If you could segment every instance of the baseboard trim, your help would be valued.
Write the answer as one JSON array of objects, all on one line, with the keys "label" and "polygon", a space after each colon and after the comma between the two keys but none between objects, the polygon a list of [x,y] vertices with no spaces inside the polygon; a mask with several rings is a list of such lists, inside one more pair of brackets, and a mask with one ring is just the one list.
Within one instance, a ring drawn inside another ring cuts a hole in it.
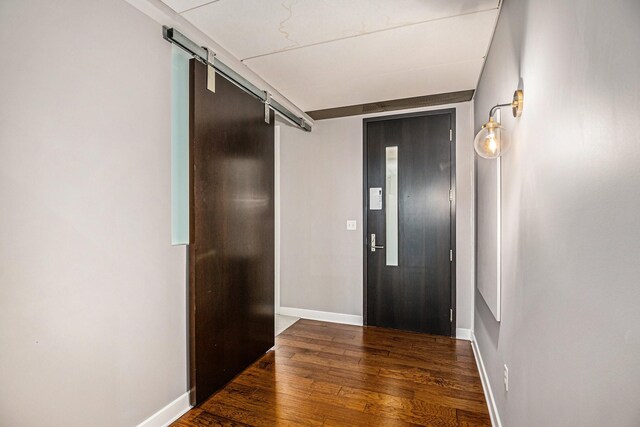
[{"label": "baseboard trim", "polygon": [[486,371],[473,331],[470,331],[471,341],[473,351],[479,371],[482,384],[489,411],[492,424],[493,427],[502,427],[499,415],[495,401],[491,387]]},{"label": "baseboard trim", "polygon": [[189,400],[189,393],[187,392],[175,400],[164,407],[147,419],[138,425],[137,427],[166,427],[176,420],[189,410],[191,407]]},{"label": "baseboard trim", "polygon": [[279,307],[279,314],[307,319],[346,324],[362,326],[363,324],[363,316],[338,313],[303,309],[287,307]]},{"label": "baseboard trim", "polygon": [[471,341],[471,329],[457,328],[456,331],[456,338],[458,339]]}]

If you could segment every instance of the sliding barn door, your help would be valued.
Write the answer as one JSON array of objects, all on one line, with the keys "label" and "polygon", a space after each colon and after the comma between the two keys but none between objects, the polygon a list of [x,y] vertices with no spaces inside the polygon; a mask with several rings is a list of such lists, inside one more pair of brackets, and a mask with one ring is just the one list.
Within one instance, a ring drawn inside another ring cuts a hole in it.
[{"label": "sliding barn door", "polygon": [[274,345],[274,138],[273,115],[269,124],[265,123],[264,104],[218,75],[215,94],[206,88],[207,68],[193,59],[190,64],[190,154],[191,170],[190,249],[189,253],[190,281],[190,368],[192,404],[199,404],[256,360]]}]

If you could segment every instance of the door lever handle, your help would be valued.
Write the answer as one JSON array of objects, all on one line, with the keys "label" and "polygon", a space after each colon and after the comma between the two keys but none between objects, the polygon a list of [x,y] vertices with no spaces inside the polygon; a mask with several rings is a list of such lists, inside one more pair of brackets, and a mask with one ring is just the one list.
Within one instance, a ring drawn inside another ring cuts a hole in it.
[{"label": "door lever handle", "polygon": [[378,246],[376,245],[376,241],[375,234],[371,234],[371,241],[370,246],[371,248],[371,252],[375,252],[377,248],[378,249],[384,249],[384,246]]}]

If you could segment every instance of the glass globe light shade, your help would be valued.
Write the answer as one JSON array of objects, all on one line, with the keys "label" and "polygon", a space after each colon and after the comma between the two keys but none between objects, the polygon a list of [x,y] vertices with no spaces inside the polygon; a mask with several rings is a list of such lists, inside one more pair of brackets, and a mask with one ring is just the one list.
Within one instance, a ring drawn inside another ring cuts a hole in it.
[{"label": "glass globe light shade", "polygon": [[482,157],[486,159],[496,159],[507,151],[508,147],[508,142],[504,134],[504,129],[501,125],[490,118],[489,122],[485,124],[475,137],[474,144],[475,151]]}]

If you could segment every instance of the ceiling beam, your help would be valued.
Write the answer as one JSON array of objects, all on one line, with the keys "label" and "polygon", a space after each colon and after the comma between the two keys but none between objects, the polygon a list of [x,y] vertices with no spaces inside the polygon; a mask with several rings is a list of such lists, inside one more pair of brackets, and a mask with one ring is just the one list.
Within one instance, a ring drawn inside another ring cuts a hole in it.
[{"label": "ceiling beam", "polygon": [[343,117],[375,113],[398,110],[449,104],[470,101],[474,95],[474,90],[469,90],[414,97],[390,100],[370,103],[331,108],[311,111],[307,111],[306,114],[315,120],[320,120]]}]

